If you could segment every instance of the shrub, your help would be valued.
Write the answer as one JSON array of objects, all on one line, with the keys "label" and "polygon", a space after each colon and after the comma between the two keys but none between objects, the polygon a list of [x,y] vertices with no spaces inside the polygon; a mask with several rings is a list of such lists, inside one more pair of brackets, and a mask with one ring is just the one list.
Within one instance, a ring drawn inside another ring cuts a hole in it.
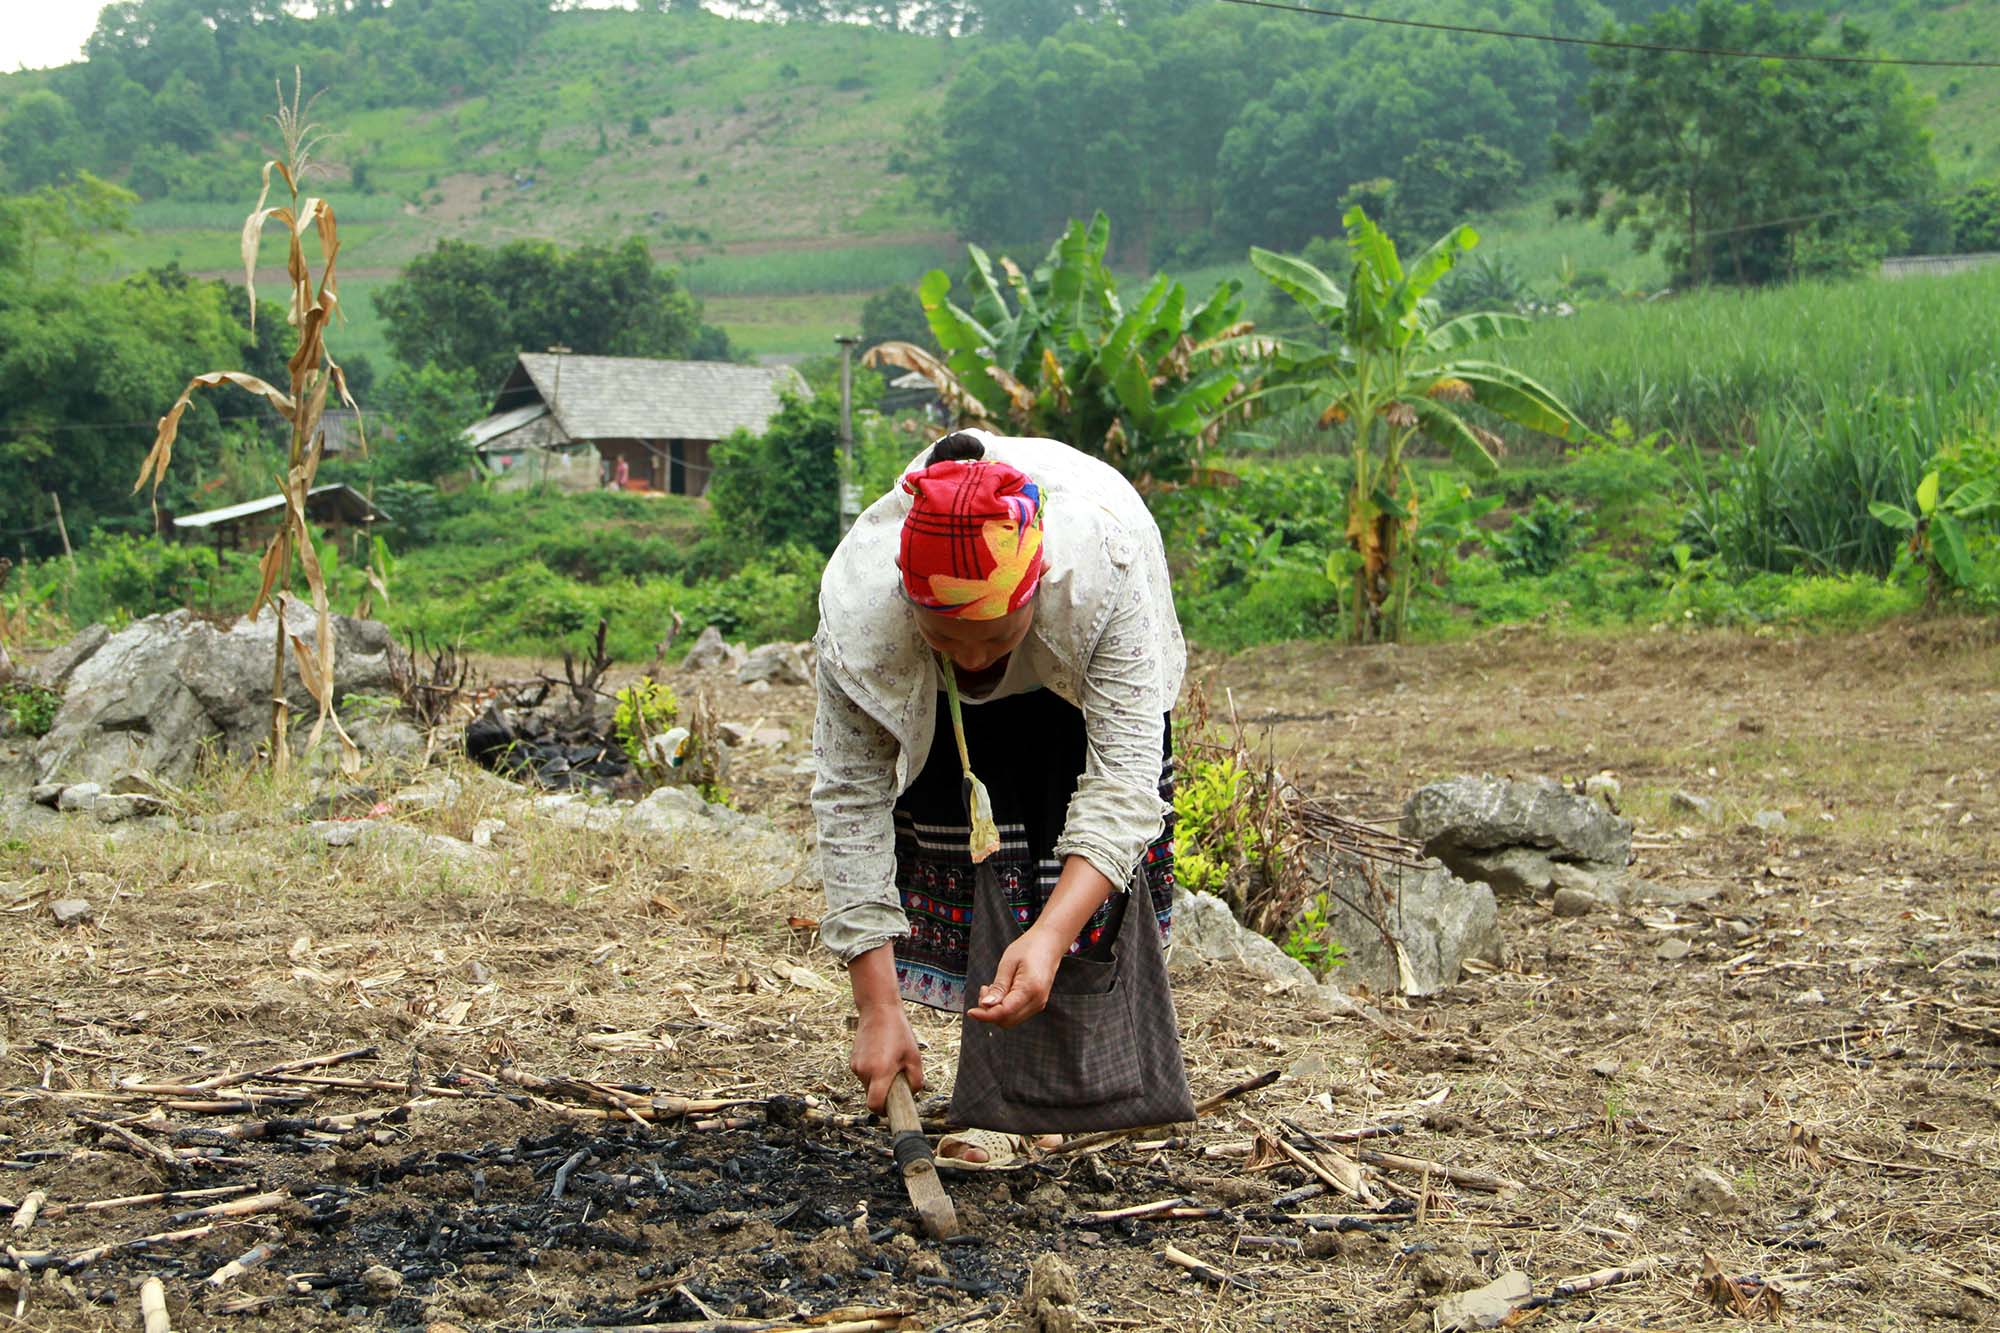
[{"label": "shrub", "polygon": [[643,770],[652,766],[652,759],[647,750],[648,739],[673,726],[679,714],[679,702],[672,688],[648,675],[618,690],[615,697],[614,733],[622,749],[635,765]]},{"label": "shrub", "polygon": [[761,437],[739,430],[713,448],[715,473],[707,495],[725,534],[756,549],[797,543],[830,553],[838,537],[837,489],[838,485],[839,407],[835,396],[823,394],[808,400],[788,395]]},{"label": "shrub", "polygon": [[1347,958],[1344,948],[1332,935],[1329,896],[1323,892],[1312,897],[1299,917],[1290,927],[1282,946],[1286,954],[1303,964],[1319,979],[1333,969],[1345,965]]},{"label": "shrub", "polygon": [[[110,622],[135,618],[188,606],[208,605],[222,562],[210,547],[167,543],[155,538],[125,534],[100,535],[79,556],[70,605],[72,617],[79,623]],[[238,562],[246,558],[230,553]]]},{"label": "shrub", "polygon": [[682,611],[688,625],[714,625],[725,637],[746,639],[754,643],[778,640],[795,641],[811,637],[817,625],[817,592],[824,559],[818,552],[799,546],[788,546],[751,561],[730,577],[690,589]]},{"label": "shrub", "polygon": [[1235,816],[1249,774],[1232,758],[1205,758],[1190,756],[1180,762],[1174,798],[1175,824],[1175,875],[1178,882],[1195,892],[1205,892],[1229,899],[1228,880],[1256,855],[1254,832]]},{"label": "shrub", "polygon": [[0,685],[0,714],[4,714],[18,732],[33,737],[43,737],[51,728],[62,701],[60,693],[45,687],[21,681],[11,681]]},{"label": "shrub", "polygon": [[1591,530],[1581,512],[1569,503],[1538,495],[1528,512],[1516,516],[1510,528],[1496,540],[1495,549],[1501,571],[1510,576],[1545,576],[1557,569],[1580,547]]}]

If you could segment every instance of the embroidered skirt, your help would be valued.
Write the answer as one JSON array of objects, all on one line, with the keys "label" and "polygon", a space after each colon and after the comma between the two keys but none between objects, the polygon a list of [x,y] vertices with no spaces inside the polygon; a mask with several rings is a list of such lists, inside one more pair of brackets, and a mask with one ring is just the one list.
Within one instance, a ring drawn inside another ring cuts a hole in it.
[{"label": "embroidered skirt", "polygon": [[[1041,689],[963,708],[971,764],[991,795],[1002,846],[990,861],[1015,919],[1025,926],[1034,922],[1056,885],[1063,866],[1054,854],[1087,753],[1083,714],[1052,691]],[[894,944],[900,993],[907,999],[952,1012],[964,1011],[966,966],[973,918],[975,870],[967,848],[970,834],[962,787],[962,771],[946,703],[939,695],[937,728],[924,769],[895,806],[896,885],[912,934]],[[1173,853],[1174,817],[1169,809],[1161,835],[1144,852],[1140,872],[1164,943],[1170,929],[1174,890]],[[1108,950],[1130,895],[1115,891],[1069,946],[1072,953]],[[1170,719],[1163,718],[1160,795],[1171,808],[1173,785]]]}]

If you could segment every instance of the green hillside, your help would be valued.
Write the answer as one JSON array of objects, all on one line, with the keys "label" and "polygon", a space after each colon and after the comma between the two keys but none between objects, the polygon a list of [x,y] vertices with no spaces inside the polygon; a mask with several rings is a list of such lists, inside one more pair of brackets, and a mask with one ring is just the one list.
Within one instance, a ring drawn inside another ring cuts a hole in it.
[{"label": "green hillside", "polygon": [[[815,353],[852,325],[868,292],[906,281],[957,253],[950,234],[917,199],[912,180],[887,169],[890,153],[938,99],[961,56],[947,41],[849,26],[747,23],[708,16],[585,11],[562,14],[494,92],[433,108],[387,107],[321,115],[339,136],[326,150],[331,176],[322,186],[335,201],[342,223],[350,353],[387,356],[369,294],[441,236],[488,242],[523,236],[577,241],[643,235],[661,260],[677,264],[739,344],[754,353]],[[238,230],[256,183],[246,168],[243,202],[147,201],[136,213],[139,234],[120,244],[119,258],[132,269],[173,262],[200,274],[239,273]]]},{"label": "green hillside", "polygon": [[[530,235],[569,242],[643,235],[661,261],[676,263],[735,341],[751,353],[796,355],[823,351],[834,333],[854,328],[864,297],[962,254],[947,221],[923,201],[912,166],[921,161],[954,76],[981,48],[972,40],[891,32],[850,23],[774,23],[727,19],[700,12],[559,11],[474,95],[427,94],[420,104],[386,104],[380,81],[352,90],[333,77],[318,116],[338,137],[325,149],[345,246],[348,354],[387,355],[369,295],[442,236],[489,242]],[[244,125],[183,175],[201,185],[145,201],[117,258],[128,269],[169,263],[221,277],[237,272],[237,226],[254,192],[261,125]],[[1660,281],[1660,263],[1592,227],[1553,219],[1553,182],[1476,220],[1489,238],[1484,251],[1539,284],[1564,264],[1601,273],[1625,288]],[[1865,24],[1885,51],[1924,58],[2000,59],[2000,5],[1940,0],[1855,0],[1833,18]],[[2000,70],[1911,70],[1912,82],[1935,100],[1931,112],[1940,167],[1947,180],[2000,172]],[[53,77],[37,73],[0,77],[0,110]],[[1202,272],[1244,271],[1227,260]]]}]

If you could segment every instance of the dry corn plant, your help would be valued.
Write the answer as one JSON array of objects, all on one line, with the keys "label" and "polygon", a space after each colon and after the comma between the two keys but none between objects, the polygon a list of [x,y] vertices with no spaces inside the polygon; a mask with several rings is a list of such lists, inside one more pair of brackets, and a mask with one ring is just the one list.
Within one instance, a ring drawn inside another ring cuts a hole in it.
[{"label": "dry corn plant", "polygon": [[[255,266],[264,227],[273,220],[285,226],[291,291],[286,320],[295,331],[296,347],[288,362],[289,392],[241,371],[217,371],[195,376],[159,423],[156,438],[134,486],[135,492],[151,482],[157,511],[157,491],[169,465],[181,418],[196,390],[231,383],[268,401],[290,425],[289,452],[280,480],[285,515],[262,557],[260,590],[247,615],[254,618],[269,600],[277,613],[272,693],[271,757],[274,768],[282,774],[289,762],[285,661],[288,639],[302,681],[319,708],[306,748],[317,744],[330,721],[343,746],[342,767],[354,771],[359,757],[333,709],[335,650],[325,578],[307,520],[306,501],[323,452],[322,416],[329,390],[337,390],[343,402],[358,411],[339,365],[325,344],[326,326],[340,314],[334,267],[339,246],[334,210],[324,198],[300,195],[300,183],[315,169],[311,153],[324,137],[303,118],[311,103],[300,103],[300,77],[295,69],[295,91],[288,105],[279,86],[279,108],[274,118],[283,142],[283,155],[263,164],[263,190],[243,226],[241,245],[252,327],[255,320]],[[295,555],[305,577],[317,618],[317,642],[310,647],[289,630],[285,617]],[[308,229],[317,231],[322,270],[316,284],[303,247]],[[291,204],[267,208],[274,170],[290,192]]]}]

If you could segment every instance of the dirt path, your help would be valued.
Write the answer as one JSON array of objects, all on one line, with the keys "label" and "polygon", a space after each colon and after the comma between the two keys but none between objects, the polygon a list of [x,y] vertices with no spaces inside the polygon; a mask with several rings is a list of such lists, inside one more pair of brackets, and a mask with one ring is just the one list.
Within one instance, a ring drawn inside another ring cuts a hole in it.
[{"label": "dirt path", "polygon": [[[1037,1255],[1059,1255],[1076,1289],[1032,1328],[1428,1328],[1443,1297],[1518,1269],[1544,1294],[1561,1279],[1658,1258],[1653,1272],[1540,1310],[1543,1328],[1738,1327],[1696,1290],[1706,1253],[1728,1277],[1776,1280],[1791,1327],[1813,1329],[1993,1328],[2000,1308],[2000,654],[1993,625],[1940,623],[1841,637],[1658,636],[1601,642],[1503,633],[1468,644],[1361,652],[1301,645],[1205,664],[1211,697],[1268,738],[1287,770],[1365,813],[1391,812],[1418,782],[1460,771],[1615,775],[1638,829],[1639,874],[1690,902],[1562,921],[1533,901],[1503,904],[1506,962],[1429,1001],[1378,1000],[1387,1029],[1224,970],[1184,972],[1176,989],[1198,1095],[1272,1068],[1288,1077],[1205,1120],[1191,1137],[949,1182],[976,1243],[938,1247],[915,1235],[878,1128],[852,1122],[843,990],[809,936],[815,896],[797,866],[756,861],[739,841],[693,838],[673,849],[534,822],[505,787],[467,772],[454,798],[407,821],[448,837],[505,818],[490,852],[443,858],[307,838],[286,792],[235,779],[190,794],[174,827],[102,827],[19,811],[1,854],[0,1208],[43,1191],[53,1215],[2,1236],[37,1274],[0,1276],[0,1311],[36,1329],[134,1329],[140,1276],[164,1277],[176,1328],[560,1328],[896,1308],[918,1329],[1022,1327],[1022,1284]],[[793,739],[740,767],[740,803],[803,829],[808,692],[749,693],[712,681],[723,717],[786,724]],[[1274,1206],[1312,1180],[1273,1141],[1364,1130],[1434,1172],[1365,1171],[1366,1202],[1334,1193]],[[600,1092],[527,1091],[498,1077],[503,1066],[741,1103],[642,1126]],[[73,1204],[166,1189],[234,1187],[290,1197],[239,1220],[183,1217],[210,1199],[81,1212]],[[342,1064],[182,1095],[119,1090],[120,1079],[168,1086],[371,1046]],[[1176,1198],[1216,1215],[1095,1222],[1084,1213]],[[201,1279],[262,1241],[281,1247],[264,1267],[213,1290]],[[1168,1241],[1245,1284],[1214,1286],[1160,1259]],[[206,1225],[221,1231],[90,1256],[90,1247]],[[956,1038],[948,1023],[924,1022],[940,1084]],[[1721,802],[1713,823],[1671,808],[1676,790]],[[89,898],[93,920],[60,927],[49,901]],[[249,1095],[253,1111],[158,1106]],[[1787,815],[1775,833],[1749,822],[1765,809]]]}]

